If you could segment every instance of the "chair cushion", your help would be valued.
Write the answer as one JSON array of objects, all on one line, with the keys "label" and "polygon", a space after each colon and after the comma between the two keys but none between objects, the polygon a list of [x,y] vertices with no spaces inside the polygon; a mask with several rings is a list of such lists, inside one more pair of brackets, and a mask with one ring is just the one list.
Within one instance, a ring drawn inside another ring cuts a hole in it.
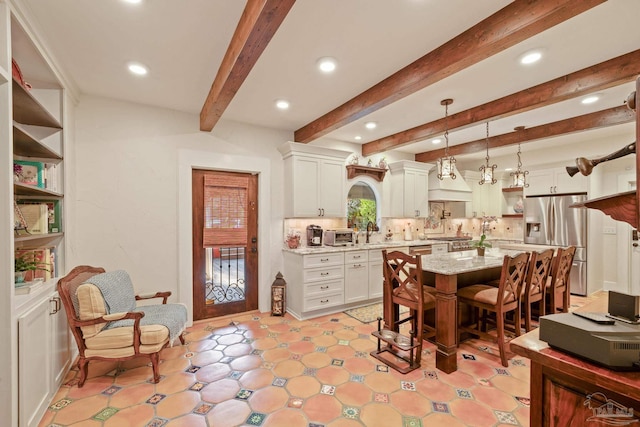
[{"label": "chair cushion", "polygon": [[[115,349],[129,347],[133,346],[133,327],[120,327],[116,328],[103,330],[89,338],[85,337],[85,344],[87,349],[96,350]],[[168,343],[169,331],[165,326],[159,325],[147,325],[141,327],[141,345],[154,345]]]},{"label": "chair cushion", "polygon": [[[436,289],[432,287],[428,286],[423,286],[423,306],[427,306],[435,304],[435,297]],[[398,292],[394,294],[394,298],[400,298],[404,300],[410,301],[414,301],[413,296],[405,291],[401,291],[398,288]],[[411,292],[415,294],[415,284],[410,283],[405,286]]]},{"label": "chair cushion", "polygon": [[[78,315],[81,320],[92,320],[103,316],[107,314],[103,296],[99,289],[95,285],[88,283],[84,283],[78,287],[76,292],[78,300]],[[85,339],[92,337],[102,331],[106,325],[106,323],[102,323],[94,325],[81,327]]]},{"label": "chair cushion", "polygon": [[[497,304],[499,288],[488,285],[477,284],[459,289],[457,293],[458,298],[462,298],[486,304],[494,305]],[[505,302],[514,301],[512,294],[505,292],[505,297],[511,296],[510,301],[505,298]]]}]

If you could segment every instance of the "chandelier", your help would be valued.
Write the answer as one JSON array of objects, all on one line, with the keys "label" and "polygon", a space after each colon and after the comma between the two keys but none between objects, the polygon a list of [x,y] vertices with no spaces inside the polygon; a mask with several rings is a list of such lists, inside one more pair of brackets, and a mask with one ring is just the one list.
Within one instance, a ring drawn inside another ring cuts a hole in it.
[{"label": "chandelier", "polygon": [[453,156],[449,156],[448,124],[448,106],[453,103],[453,99],[445,99],[441,101],[441,105],[445,105],[445,131],[444,135],[445,141],[445,153],[444,157],[439,158],[437,162],[437,175],[438,179],[442,180],[446,178],[456,179],[455,168],[455,164],[456,160]]},{"label": "chandelier", "polygon": [[[522,170],[521,153],[520,142],[518,142],[518,146],[517,157],[518,161],[517,166],[517,170],[509,174],[512,178],[512,183],[509,187],[520,187],[525,188],[530,186],[526,181],[526,176],[530,171]],[[519,133],[524,130],[525,126],[519,126],[513,129]]]},{"label": "chandelier", "polygon": [[489,122],[486,122],[486,151],[485,164],[479,168],[481,174],[481,178],[478,184],[482,185],[486,183],[495,184],[497,180],[494,175],[495,170],[497,166],[496,164],[489,166]]}]

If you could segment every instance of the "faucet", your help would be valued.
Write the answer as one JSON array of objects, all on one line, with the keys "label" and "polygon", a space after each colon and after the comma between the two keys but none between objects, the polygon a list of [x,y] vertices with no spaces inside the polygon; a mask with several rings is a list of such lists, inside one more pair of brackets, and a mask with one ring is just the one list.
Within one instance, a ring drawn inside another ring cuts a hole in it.
[{"label": "faucet", "polygon": [[367,223],[366,232],[366,242],[367,244],[370,243],[370,237],[373,231],[378,231],[378,227],[370,221]]}]

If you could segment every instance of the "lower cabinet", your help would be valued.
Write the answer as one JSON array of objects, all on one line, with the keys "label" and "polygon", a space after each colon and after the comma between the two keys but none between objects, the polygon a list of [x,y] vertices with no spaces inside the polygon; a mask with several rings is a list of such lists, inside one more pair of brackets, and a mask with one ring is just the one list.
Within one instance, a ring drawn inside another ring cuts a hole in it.
[{"label": "lower cabinet", "polygon": [[369,298],[369,291],[368,250],[345,252],[345,304],[366,300]]},{"label": "lower cabinet", "polygon": [[369,250],[368,257],[369,262],[368,267],[368,294],[369,298],[383,298],[383,287],[384,279],[382,250]]},{"label": "lower cabinet", "polygon": [[62,382],[70,366],[71,360],[70,337],[65,314],[63,310],[61,300],[56,293],[41,296],[28,310],[18,316],[18,347],[19,357],[18,362],[19,392],[19,427],[37,426],[48,406],[51,399]]}]

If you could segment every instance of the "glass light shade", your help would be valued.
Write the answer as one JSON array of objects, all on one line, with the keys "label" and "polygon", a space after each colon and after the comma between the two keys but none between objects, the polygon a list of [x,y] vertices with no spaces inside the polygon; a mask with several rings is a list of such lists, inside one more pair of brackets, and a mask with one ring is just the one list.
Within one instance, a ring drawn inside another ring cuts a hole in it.
[{"label": "glass light shade", "polygon": [[526,175],[530,172],[526,171],[522,171],[518,170],[510,174],[512,178],[513,182],[512,187],[528,187],[529,185],[526,181]]},{"label": "glass light shade", "polygon": [[483,166],[480,168],[481,176],[480,185],[487,183],[491,184],[495,184],[497,181],[494,177],[494,169],[498,166],[495,165],[491,166]]},{"label": "glass light shade", "polygon": [[455,170],[455,159],[452,157],[444,157],[439,159],[437,163],[438,173],[438,178],[441,180],[447,178],[456,179]]}]

